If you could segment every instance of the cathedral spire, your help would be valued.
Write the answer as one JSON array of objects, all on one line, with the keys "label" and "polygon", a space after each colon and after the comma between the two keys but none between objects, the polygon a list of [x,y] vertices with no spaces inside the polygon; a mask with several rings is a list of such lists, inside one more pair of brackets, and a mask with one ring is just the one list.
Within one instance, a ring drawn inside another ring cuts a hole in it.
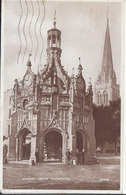
[{"label": "cathedral spire", "polygon": [[109,23],[108,12],[107,14],[107,24],[105,37],[104,46],[103,55],[102,68],[102,72],[106,72],[104,73],[109,74],[111,72],[112,74],[113,69],[113,65],[112,54],[111,45],[110,34],[109,27]]},{"label": "cathedral spire", "polygon": [[116,75],[113,66],[112,54],[111,43],[110,37],[109,24],[109,8],[107,5],[107,12],[106,17],[107,23],[105,37],[104,43],[103,56],[102,65],[100,73],[99,72],[97,81],[95,85],[94,92],[94,101],[96,105],[101,105],[108,106],[110,101],[111,101],[115,100],[119,98],[119,86],[116,82]]}]

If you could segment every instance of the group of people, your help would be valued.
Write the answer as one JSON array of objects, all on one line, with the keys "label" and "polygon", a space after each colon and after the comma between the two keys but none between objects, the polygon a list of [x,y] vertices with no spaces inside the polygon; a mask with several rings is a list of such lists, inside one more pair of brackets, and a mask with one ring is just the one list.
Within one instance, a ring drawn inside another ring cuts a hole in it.
[{"label": "group of people", "polygon": [[[85,163],[85,149],[83,148],[82,150],[76,149],[76,164],[81,165]],[[69,148],[66,153],[67,163],[68,164],[73,164],[72,159],[72,150],[71,152]]]},{"label": "group of people", "polygon": [[[76,163],[75,164],[79,165],[83,165],[85,162],[85,152],[84,147],[82,150],[76,149]],[[71,149],[67,149],[66,154],[67,163],[68,165],[73,164],[72,151],[69,150]],[[36,159],[36,163],[37,165],[39,161],[39,157],[38,150],[37,148],[35,154]]]}]

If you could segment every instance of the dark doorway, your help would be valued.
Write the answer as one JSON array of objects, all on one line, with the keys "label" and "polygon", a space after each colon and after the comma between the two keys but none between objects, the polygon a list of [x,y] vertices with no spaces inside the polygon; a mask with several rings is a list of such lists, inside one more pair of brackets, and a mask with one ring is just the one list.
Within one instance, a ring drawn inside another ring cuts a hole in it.
[{"label": "dark doorway", "polygon": [[19,140],[18,145],[18,152],[19,160],[28,160],[30,159],[31,149],[31,133],[28,131],[30,130],[24,129],[20,132],[18,139]]},{"label": "dark doorway", "polygon": [[83,147],[83,137],[81,133],[82,132],[77,131],[79,132],[76,132],[76,148],[80,151],[82,151]]},{"label": "dark doorway", "polygon": [[44,161],[53,160],[51,161],[56,160],[62,160],[62,135],[59,133],[55,131],[52,131],[50,132],[45,135],[44,146]]}]

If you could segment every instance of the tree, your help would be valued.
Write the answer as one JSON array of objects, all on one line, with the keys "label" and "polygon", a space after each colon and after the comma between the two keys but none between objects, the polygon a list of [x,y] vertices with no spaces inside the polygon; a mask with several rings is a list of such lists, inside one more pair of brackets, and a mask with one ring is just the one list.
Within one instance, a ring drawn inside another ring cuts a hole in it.
[{"label": "tree", "polygon": [[117,149],[118,142],[120,142],[120,128],[121,112],[121,106],[120,108],[121,104],[121,100],[119,99],[117,100],[116,100],[112,102],[110,102],[111,111],[112,119],[113,127],[112,132],[115,145],[115,155],[117,151]]},{"label": "tree", "polygon": [[117,141],[120,135],[120,99],[113,101],[111,101],[109,106],[105,106],[101,105],[102,106],[93,105],[93,114],[95,121],[95,128],[96,144],[97,146],[101,145],[101,148],[103,152],[104,143],[106,140],[109,144],[110,143],[114,142],[115,144],[115,152],[116,154],[116,150],[117,142],[119,141]]}]

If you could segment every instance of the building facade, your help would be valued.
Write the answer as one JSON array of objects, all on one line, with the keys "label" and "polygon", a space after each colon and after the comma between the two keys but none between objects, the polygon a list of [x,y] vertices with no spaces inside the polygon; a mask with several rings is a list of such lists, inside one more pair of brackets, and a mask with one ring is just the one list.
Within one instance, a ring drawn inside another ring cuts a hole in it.
[{"label": "building facade", "polygon": [[4,94],[4,108],[3,123],[3,136],[8,137],[8,131],[10,122],[9,118],[11,109],[10,100],[10,98],[12,94],[12,89],[9,89],[5,91]]},{"label": "building facade", "polygon": [[76,160],[76,152],[85,149],[85,162],[88,162],[95,157],[96,144],[95,137],[95,122],[93,118],[92,111],[93,92],[91,82],[86,92],[86,86],[85,81],[82,75],[82,65],[79,63],[78,70],[78,75],[69,77],[63,66],[61,64],[61,31],[56,28],[56,23],[54,20],[54,27],[47,32],[47,62],[43,69],[36,74],[33,73],[31,68],[32,64],[30,58],[30,54],[27,64],[27,70],[20,84],[15,78],[15,83],[13,89],[13,94],[10,98],[12,107],[10,117],[9,144],[9,148],[8,159],[11,161],[15,161],[28,160],[36,162],[36,153],[38,156],[38,161],[41,162],[51,160],[60,161],[64,163],[66,162],[66,151],[69,149],[72,153],[72,159]]},{"label": "building facade", "polygon": [[98,76],[97,81],[95,84],[94,91],[94,103],[97,105],[102,105],[106,106],[109,105],[109,102],[115,100],[119,98],[119,86],[117,83],[116,73],[115,72],[113,66],[112,52],[111,45],[110,35],[109,26],[109,20],[107,17],[107,24],[105,38],[103,54],[103,57],[101,70]]}]

